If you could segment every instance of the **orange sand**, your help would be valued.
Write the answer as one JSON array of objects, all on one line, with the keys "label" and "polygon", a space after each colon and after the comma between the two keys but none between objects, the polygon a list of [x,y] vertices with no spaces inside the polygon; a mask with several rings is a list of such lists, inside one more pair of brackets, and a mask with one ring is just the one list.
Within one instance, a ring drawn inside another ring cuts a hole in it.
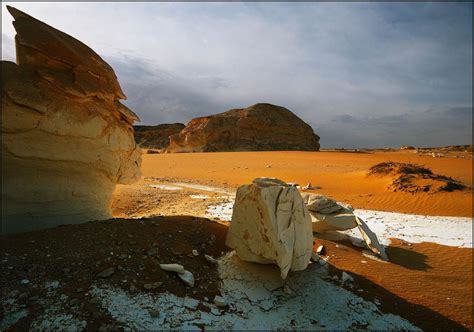
[{"label": "orange sand", "polygon": [[418,193],[414,194],[391,191],[387,188],[391,180],[387,177],[367,177],[366,174],[370,167],[380,162],[389,161],[416,163],[432,169],[434,173],[453,177],[472,188],[472,160],[457,158],[434,158],[430,156],[419,156],[410,152],[384,152],[362,153],[334,152],[246,152],[167,154],[143,154],[142,172],[144,176],[152,176],[162,178],[173,178],[177,180],[187,180],[215,186],[233,187],[250,182],[257,177],[277,177],[287,182],[295,182],[303,186],[309,183],[323,187],[314,191],[351,204],[357,208],[429,215],[452,216],[472,216],[472,194],[471,190],[446,193]]},{"label": "orange sand", "polygon": [[360,254],[361,249],[353,246],[348,242],[342,247],[337,248],[333,242],[325,240],[316,240],[316,247],[323,244],[329,257],[329,263],[338,269],[348,272],[355,277],[355,283],[369,292],[359,295],[369,298],[378,298],[382,303],[381,310],[401,315],[423,329],[438,329],[442,330],[453,329],[459,330],[464,328],[472,329],[473,325],[472,314],[472,256],[473,250],[469,248],[458,248],[429,243],[409,244],[403,241],[393,239],[387,250],[391,263],[378,262],[367,258]]}]

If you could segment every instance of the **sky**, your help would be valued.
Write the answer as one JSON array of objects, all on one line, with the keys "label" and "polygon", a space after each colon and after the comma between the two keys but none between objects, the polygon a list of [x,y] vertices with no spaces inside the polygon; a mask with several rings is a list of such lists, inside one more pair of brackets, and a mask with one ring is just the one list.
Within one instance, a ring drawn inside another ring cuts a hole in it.
[{"label": "sky", "polygon": [[413,146],[439,146],[472,143],[472,3],[381,3],[332,2],[272,3],[267,2],[197,3],[184,2],[126,3],[4,3],[2,7],[2,60],[15,61],[14,30],[5,5],[9,4],[80,40],[93,49],[112,66],[127,97],[124,103],[138,114],[145,125],[179,122],[187,123],[193,118],[266,102],[286,107],[310,125],[321,138],[322,148],[361,148]]}]

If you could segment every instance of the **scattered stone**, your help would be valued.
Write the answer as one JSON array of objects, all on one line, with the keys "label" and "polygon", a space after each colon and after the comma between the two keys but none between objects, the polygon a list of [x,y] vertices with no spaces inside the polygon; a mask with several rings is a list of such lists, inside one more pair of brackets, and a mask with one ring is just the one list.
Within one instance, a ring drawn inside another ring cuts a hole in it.
[{"label": "scattered stone", "polygon": [[343,271],[342,274],[342,275],[341,279],[343,283],[348,282],[353,282],[354,280],[352,276],[347,273]]},{"label": "scattered stone", "polygon": [[143,288],[146,290],[152,290],[160,287],[163,283],[164,282],[155,282],[153,283],[148,283],[143,285]]},{"label": "scattered stone", "polygon": [[194,310],[197,309],[198,305],[199,305],[199,301],[195,299],[191,298],[187,296],[184,298],[184,302],[183,305],[187,308]]},{"label": "scattered stone", "polygon": [[266,165],[266,168],[271,168],[271,165]]},{"label": "scattered stone", "polygon": [[24,279],[20,281],[20,284],[25,285],[29,284],[31,282],[27,279]]},{"label": "scattered stone", "polygon": [[128,255],[126,254],[122,254],[118,256],[118,258],[124,260],[128,258]]},{"label": "scattered stone", "polygon": [[115,273],[115,269],[114,267],[110,267],[106,269],[97,274],[96,278],[107,278],[111,276]]},{"label": "scattered stone", "polygon": [[179,264],[161,264],[159,265],[162,270],[179,273],[180,274],[184,274],[185,272],[185,270],[183,266]]},{"label": "scattered stone", "polygon": [[292,295],[292,291],[291,288],[287,285],[289,284],[285,284],[283,287],[284,294],[285,293],[290,295],[291,293]]},{"label": "scattered stone", "polygon": [[282,280],[286,278],[289,271],[300,271],[306,269],[311,258],[313,238],[311,226],[311,219],[301,196],[296,188],[290,187],[281,180],[272,178],[256,178],[251,185],[243,185],[238,188],[234,205],[232,219],[227,235],[226,244],[235,250],[240,259],[264,264],[275,263],[280,267]]},{"label": "scattered stone", "polygon": [[218,264],[218,261],[216,259],[209,255],[205,254],[204,256],[206,260],[214,264]]},{"label": "scattered stone", "polygon": [[193,287],[195,283],[194,277],[192,273],[186,270],[184,270],[184,273],[178,273],[179,278],[187,285],[191,287]]},{"label": "scattered stone", "polygon": [[216,295],[214,299],[214,303],[219,307],[224,307],[228,305],[227,301],[224,297],[217,295]]},{"label": "scattered stone", "polygon": [[322,255],[323,254],[325,250],[323,249],[325,249],[323,245],[319,245],[316,251],[316,252],[318,255]]},{"label": "scattered stone", "polygon": [[323,259],[324,258],[319,258],[318,263],[322,266],[323,266],[327,264],[327,260]]},{"label": "scattered stone", "polygon": [[83,288],[77,288],[76,291],[78,293],[82,293],[83,292]]},{"label": "scattered stone", "polygon": [[65,268],[61,271],[65,274],[69,274],[71,271],[71,269],[69,268]]},{"label": "scattered stone", "polygon": [[53,282],[46,283],[46,287],[49,291],[54,290],[58,288],[59,288],[60,284],[59,281],[51,281]]},{"label": "scattered stone", "polygon": [[193,256],[198,256],[199,254],[199,252],[195,249],[193,249],[192,252]]}]

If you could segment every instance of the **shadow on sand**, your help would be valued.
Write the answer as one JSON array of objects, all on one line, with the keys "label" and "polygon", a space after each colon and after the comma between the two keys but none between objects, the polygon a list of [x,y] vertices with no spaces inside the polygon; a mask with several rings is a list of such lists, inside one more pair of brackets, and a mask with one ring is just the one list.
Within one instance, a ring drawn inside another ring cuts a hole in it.
[{"label": "shadow on sand", "polygon": [[[436,312],[431,309],[421,305],[412,303],[392,293],[386,289],[374,283],[365,277],[351,272],[351,275],[354,279],[354,283],[358,287],[351,287],[350,284],[341,286],[366,300],[374,302],[376,299],[380,302],[379,309],[383,312],[398,315],[409,321],[418,327],[425,331],[436,330],[442,330],[469,331],[469,329],[461,324],[446,317]],[[343,270],[337,268],[329,264],[329,273],[341,276]],[[355,328],[365,328],[362,326],[355,326]],[[338,282],[332,281],[336,284],[341,285]]]}]

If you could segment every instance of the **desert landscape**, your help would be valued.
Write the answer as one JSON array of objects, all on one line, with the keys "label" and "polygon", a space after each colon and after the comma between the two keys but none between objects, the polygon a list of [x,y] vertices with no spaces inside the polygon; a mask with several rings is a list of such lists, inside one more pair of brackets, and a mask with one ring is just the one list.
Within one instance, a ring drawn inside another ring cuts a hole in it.
[{"label": "desert landscape", "polygon": [[322,145],[326,137],[296,114],[297,110],[258,100],[251,104],[190,117],[185,122],[141,124],[141,111],[125,106],[126,96],[112,67],[97,53],[77,39],[9,5],[15,31],[16,62],[2,60],[2,216],[0,294],[0,331],[49,330],[113,331],[122,330],[473,330],[473,250],[472,241],[473,189],[472,144],[433,146],[417,144],[375,148],[329,148]]}]

